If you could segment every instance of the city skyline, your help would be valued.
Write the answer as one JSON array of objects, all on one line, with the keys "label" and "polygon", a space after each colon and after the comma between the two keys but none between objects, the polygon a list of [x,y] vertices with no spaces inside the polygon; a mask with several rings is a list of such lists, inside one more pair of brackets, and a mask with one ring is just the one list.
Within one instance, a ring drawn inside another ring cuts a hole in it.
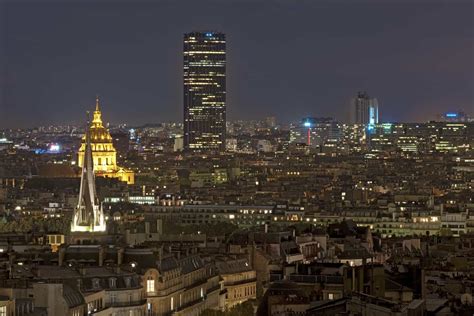
[{"label": "city skyline", "polygon": [[[341,121],[346,120],[350,99],[356,91],[366,90],[380,101],[381,121],[427,121],[444,112],[462,110],[471,115],[473,102],[472,28],[472,4],[460,1],[448,6],[440,2],[408,4],[359,2],[350,5],[353,10],[340,10],[342,4],[308,3],[298,6],[283,2],[257,3],[233,2],[227,7],[208,0],[199,5],[188,3],[190,10],[182,11],[179,6],[165,1],[158,4],[142,2],[110,6],[102,2],[80,4],[76,3],[43,3],[39,6],[24,2],[2,4],[4,17],[2,63],[0,126],[6,127],[26,127],[62,123],[78,124],[77,117],[91,106],[91,95],[101,95],[112,123],[127,123],[131,125],[169,121],[180,121],[182,116],[180,82],[182,52],[180,48],[183,33],[203,29],[213,29],[226,33],[228,38],[228,120],[260,118],[270,116],[292,120],[305,116],[332,116]],[[264,26],[259,21],[267,9],[273,14]],[[198,22],[189,11],[202,13],[205,22]],[[231,13],[248,17],[243,25]],[[375,24],[381,28],[380,34],[374,31]]]},{"label": "city skyline", "polygon": [[353,316],[474,315],[474,1],[463,0],[43,0],[0,0],[0,316],[225,316],[342,315]]}]

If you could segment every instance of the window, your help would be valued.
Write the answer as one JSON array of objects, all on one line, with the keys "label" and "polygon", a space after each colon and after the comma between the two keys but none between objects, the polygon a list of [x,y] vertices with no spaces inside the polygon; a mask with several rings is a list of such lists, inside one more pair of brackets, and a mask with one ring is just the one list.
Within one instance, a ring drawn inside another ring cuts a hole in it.
[{"label": "window", "polygon": [[109,287],[113,289],[116,288],[116,278],[110,278],[109,281]]},{"label": "window", "polygon": [[114,304],[116,301],[116,295],[115,293],[111,293],[110,296],[110,300],[111,304]]},{"label": "window", "polygon": [[328,295],[328,299],[330,300],[334,300],[334,294],[333,293],[329,293]]},{"label": "window", "polygon": [[92,279],[92,285],[94,289],[96,289],[100,288],[100,279],[96,278]]},{"label": "window", "polygon": [[0,316],[7,316],[7,309],[6,311],[7,307],[5,306],[1,306],[0,309]]},{"label": "window", "polygon": [[155,292],[155,280],[150,277],[147,280],[147,291],[148,293],[153,292]]},{"label": "window", "polygon": [[174,299],[175,298],[171,297],[171,303],[170,301],[171,306],[171,310],[174,310]]},{"label": "window", "polygon": [[131,286],[131,277],[126,277],[124,278],[125,286],[128,288],[132,287]]}]

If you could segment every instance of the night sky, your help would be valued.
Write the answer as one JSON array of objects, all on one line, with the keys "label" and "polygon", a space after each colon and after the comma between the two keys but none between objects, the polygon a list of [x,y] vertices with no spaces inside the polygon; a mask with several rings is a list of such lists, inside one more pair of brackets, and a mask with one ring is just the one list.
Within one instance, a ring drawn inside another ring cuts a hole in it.
[{"label": "night sky", "polygon": [[365,90],[379,100],[382,121],[426,121],[443,111],[463,109],[470,113],[474,112],[474,6],[472,1],[362,1],[230,0],[110,1],[0,1],[0,127],[24,127],[51,124],[82,123],[85,119],[85,111],[92,108],[97,94],[102,98],[104,119],[112,123],[142,124],[182,120],[182,33],[197,30],[217,30],[227,34],[227,67],[228,119],[256,119],[274,115],[280,120],[288,121],[306,116],[333,116],[341,120],[347,119],[349,99],[359,90]]}]

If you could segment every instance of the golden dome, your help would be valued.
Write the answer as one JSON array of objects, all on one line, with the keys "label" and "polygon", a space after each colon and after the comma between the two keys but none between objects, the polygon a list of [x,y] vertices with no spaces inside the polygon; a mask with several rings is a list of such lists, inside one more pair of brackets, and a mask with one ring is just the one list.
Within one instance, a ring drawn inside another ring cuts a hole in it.
[{"label": "golden dome", "polygon": [[[107,177],[117,178],[130,184],[134,184],[134,176],[133,171],[121,169],[121,168],[117,166],[116,157],[116,151],[113,145],[113,140],[108,129],[104,127],[102,120],[99,102],[99,98],[97,96],[95,110],[93,113],[93,118],[89,125],[90,143],[93,159],[93,169],[95,173]],[[86,146],[86,136],[84,135],[82,139],[82,143],[78,153],[78,165],[82,167],[84,160],[84,155]]]},{"label": "golden dome", "polygon": [[[93,113],[93,119],[90,126],[91,143],[112,143],[112,138],[108,129],[104,128],[102,120],[99,102],[99,98],[97,96],[96,101],[96,105],[95,110]],[[85,134],[82,139],[84,144],[85,141]]]}]

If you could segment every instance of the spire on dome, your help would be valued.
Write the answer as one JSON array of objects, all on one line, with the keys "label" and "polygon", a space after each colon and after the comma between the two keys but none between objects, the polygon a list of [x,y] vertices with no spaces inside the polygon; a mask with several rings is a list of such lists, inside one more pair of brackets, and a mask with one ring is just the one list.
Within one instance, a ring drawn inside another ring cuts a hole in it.
[{"label": "spire on dome", "polygon": [[93,115],[92,125],[95,127],[102,127],[103,125],[101,117],[100,104],[99,100],[99,96],[96,96],[96,106]]}]

